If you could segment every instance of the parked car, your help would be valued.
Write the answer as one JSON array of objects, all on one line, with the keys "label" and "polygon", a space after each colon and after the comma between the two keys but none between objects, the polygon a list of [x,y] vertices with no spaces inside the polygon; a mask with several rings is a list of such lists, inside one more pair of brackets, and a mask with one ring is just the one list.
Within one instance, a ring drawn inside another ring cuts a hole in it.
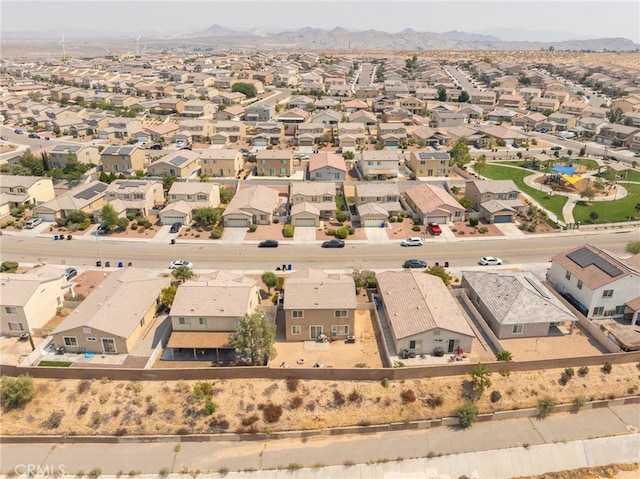
[{"label": "parked car", "polygon": [[409,238],[403,239],[401,242],[401,246],[421,246],[423,245],[423,241],[421,238],[417,237],[411,237]]},{"label": "parked car", "polygon": [[70,267],[65,269],[64,277],[67,282],[71,279],[77,276],[78,272],[76,268],[75,268]]},{"label": "parked car", "polygon": [[345,246],[345,242],[343,240],[337,239],[333,239],[328,241],[324,241],[322,244],[322,248],[342,248]]},{"label": "parked car", "polygon": [[429,222],[427,226],[432,235],[436,236],[441,234],[442,232],[441,228],[438,223],[434,222]]},{"label": "parked car", "polygon": [[97,231],[99,233],[106,233],[107,231],[107,229],[105,225],[104,224],[100,224],[99,226],[98,224]]},{"label": "parked car", "polygon": [[154,144],[149,147],[148,148],[148,149],[155,150],[160,150],[162,149],[162,145],[160,144]]},{"label": "parked car", "polygon": [[408,259],[410,260],[406,260],[403,264],[403,268],[426,268],[427,266],[427,262],[422,260],[416,259]]},{"label": "parked car", "polygon": [[553,146],[549,149],[553,151],[558,151],[562,149],[562,146],[556,145]]},{"label": "parked car", "polygon": [[501,265],[503,264],[501,259],[496,257],[490,256],[485,256],[487,257],[482,257],[479,262],[479,264],[483,266],[496,265]]},{"label": "parked car", "polygon": [[0,136],[0,140],[3,141],[8,141],[8,138],[4,136]]},{"label": "parked car", "polygon": [[40,218],[30,218],[25,224],[25,228],[29,229],[33,229],[34,228],[42,223],[42,219]]},{"label": "parked car", "polygon": [[15,129],[14,132],[16,134],[20,135],[24,133],[23,131],[19,129]]},{"label": "parked car", "polygon": [[169,269],[173,269],[177,268],[181,266],[184,266],[188,268],[193,268],[193,264],[191,262],[184,260],[175,260],[170,264]]},{"label": "parked car", "polygon": [[36,133],[30,133],[28,136],[30,138],[39,139],[42,137]]},{"label": "parked car", "polygon": [[180,223],[175,223],[173,224],[172,224],[170,229],[170,233],[178,233],[180,230],[182,226],[182,224]]},{"label": "parked car", "polygon": [[279,244],[278,241],[269,239],[270,240],[265,240],[259,243],[258,246],[259,247],[264,248],[269,247],[274,248],[278,247]]}]

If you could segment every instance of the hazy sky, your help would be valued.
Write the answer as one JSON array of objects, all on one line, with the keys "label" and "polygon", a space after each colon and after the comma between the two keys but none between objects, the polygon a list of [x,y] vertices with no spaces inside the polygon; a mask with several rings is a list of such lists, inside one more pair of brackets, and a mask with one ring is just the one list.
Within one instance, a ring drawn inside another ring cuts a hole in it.
[{"label": "hazy sky", "polygon": [[324,28],[344,27],[351,30],[375,29],[390,32],[398,32],[408,27],[418,31],[442,32],[452,30],[479,32],[495,29],[510,29],[503,32],[502,38],[511,36],[520,39],[525,31],[549,31],[548,41],[556,41],[576,36],[568,35],[558,39],[557,32],[570,32],[582,38],[621,37],[640,43],[640,1],[599,1],[581,0],[533,1],[518,0],[502,1],[453,0],[443,1],[428,0],[398,1],[357,0],[339,1],[312,0],[272,1],[219,0],[193,1],[140,0],[136,1],[107,0],[56,1],[2,0],[0,8],[2,31],[66,31],[83,30],[115,32],[132,35],[138,32],[181,32],[202,30],[214,24],[236,29],[261,27],[280,30],[296,30],[306,26]]}]

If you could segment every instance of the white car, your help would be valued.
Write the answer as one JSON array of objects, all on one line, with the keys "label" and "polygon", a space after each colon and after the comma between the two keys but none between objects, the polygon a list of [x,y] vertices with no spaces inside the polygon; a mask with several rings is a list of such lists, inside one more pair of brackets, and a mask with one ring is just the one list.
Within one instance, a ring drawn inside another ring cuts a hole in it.
[{"label": "white car", "polygon": [[405,239],[401,241],[401,246],[421,246],[423,245],[423,241],[421,238],[417,237],[411,237]]},{"label": "white car", "polygon": [[483,266],[496,265],[501,265],[503,264],[501,259],[496,257],[491,256],[487,256],[480,259],[479,264]]},{"label": "white car", "polygon": [[169,269],[173,269],[177,268],[181,266],[185,266],[190,269],[193,268],[193,264],[191,262],[184,260],[175,260],[170,264]]}]

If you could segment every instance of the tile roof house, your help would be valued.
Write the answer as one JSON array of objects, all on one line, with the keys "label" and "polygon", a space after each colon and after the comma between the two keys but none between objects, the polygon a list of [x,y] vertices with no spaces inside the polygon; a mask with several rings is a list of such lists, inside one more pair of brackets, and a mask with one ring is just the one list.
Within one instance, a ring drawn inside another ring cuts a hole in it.
[{"label": "tile roof house", "polygon": [[465,217],[465,209],[460,205],[459,201],[450,194],[443,187],[422,183],[421,184],[408,188],[404,192],[404,198],[407,204],[413,211],[413,217],[425,224],[432,222],[443,224],[455,221],[462,221]]},{"label": "tile roof house", "polygon": [[147,170],[150,176],[174,176],[180,178],[185,178],[196,175],[200,168],[200,152],[185,150],[180,150],[171,152],[158,160],[148,165]]},{"label": "tile roof house", "polygon": [[210,177],[221,177],[234,178],[244,167],[244,161],[242,153],[238,150],[221,148],[223,149],[211,148],[202,151],[200,156],[201,168],[201,173]]},{"label": "tile roof house", "polygon": [[294,170],[292,149],[284,149],[280,150],[276,149],[264,149],[258,151],[256,155],[256,172],[258,176],[285,177],[291,176]]},{"label": "tile roof house", "polygon": [[317,270],[302,270],[291,273],[286,281],[283,307],[285,322],[285,341],[297,341],[316,340],[328,337],[335,339],[345,339],[349,336],[355,335],[355,315],[357,307],[355,283],[350,274],[333,274]]},{"label": "tile roof house", "polygon": [[579,310],[590,320],[611,318],[625,318],[631,320],[631,324],[636,324],[640,319],[640,292],[638,286],[640,282],[640,268],[618,258],[611,253],[587,243],[570,250],[559,254],[552,257],[551,266],[546,278],[560,294],[570,294],[580,306]]},{"label": "tile roof house", "polygon": [[355,203],[361,225],[365,227],[378,227],[387,220],[390,215],[394,215],[404,210],[400,203],[400,195],[397,183],[385,182],[360,182],[355,185]]},{"label": "tile roof house", "polygon": [[357,161],[358,168],[363,176],[367,176],[372,178],[381,180],[395,178],[399,175],[399,163],[400,159],[398,153],[393,150],[362,150]]},{"label": "tile roof house", "polygon": [[[48,177],[28,176],[0,175],[0,215],[4,216],[9,214],[11,209],[20,205],[37,205],[49,201],[55,197],[52,179]],[[6,211],[2,208],[6,204]]]},{"label": "tile roof house", "polygon": [[118,213],[122,213],[121,217],[130,214],[144,217],[151,214],[152,210],[164,203],[164,195],[162,182],[154,181],[127,179],[122,180],[116,180],[110,183],[106,191],[106,201],[110,203]]},{"label": "tile roof house", "polygon": [[376,275],[378,282],[378,297],[390,328],[395,351],[389,351],[392,356],[406,350],[419,354],[432,354],[435,348],[441,348],[448,353],[456,353],[461,349],[466,352],[471,351],[474,334],[460,308],[440,278],[419,272],[405,271],[385,271]]},{"label": "tile roof house", "polygon": [[107,146],[100,154],[100,162],[105,173],[112,173],[116,174],[123,173],[132,173],[138,170],[143,170],[146,157],[145,150],[135,145],[128,145],[124,146]]},{"label": "tile roof house", "polygon": [[334,153],[323,152],[310,155],[308,167],[308,176],[311,181],[344,181],[346,176],[347,168],[345,160],[341,155]]},{"label": "tile roof house", "polygon": [[67,352],[92,352],[96,354],[130,354],[138,341],[152,324],[158,305],[158,298],[162,289],[170,284],[170,278],[153,276],[146,272],[130,267],[116,270],[108,275],[97,289],[91,292],[87,297],[51,334],[56,348],[61,347]]},{"label": "tile roof house", "polygon": [[336,207],[336,188],[334,182],[292,182],[290,191],[291,213],[290,211],[291,223],[297,226],[318,226],[320,220],[329,220],[335,215]]},{"label": "tile roof house", "polygon": [[520,191],[512,180],[498,180],[494,181],[474,180],[466,183],[465,193],[465,197],[472,201],[472,205],[473,209],[479,212],[482,218],[491,223],[502,223],[513,222],[517,214],[525,208],[525,204],[519,199]]},{"label": "tile roof house", "polygon": [[72,145],[64,144],[56,144],[49,152],[51,166],[57,168],[66,168],[70,158],[76,158],[80,163],[87,164],[92,164],[97,165],[102,158],[97,146],[77,144]]},{"label": "tile roof house", "polygon": [[225,210],[222,214],[222,219],[225,227],[248,227],[252,224],[271,224],[274,211],[276,211],[279,205],[279,194],[277,190],[265,186],[259,185],[239,189],[234,196]]},{"label": "tile roof house", "polygon": [[38,217],[46,221],[53,222],[60,218],[66,218],[69,213],[73,211],[82,211],[91,216],[102,207],[106,201],[106,192],[108,184],[97,181],[93,181],[79,186],[68,192],[54,198],[33,208],[34,216]]},{"label": "tile roof house", "polygon": [[547,337],[552,330],[556,330],[556,325],[569,322],[573,325],[578,319],[564,305],[560,300],[529,272],[501,272],[463,271],[461,285],[471,301],[487,323],[498,339],[530,337]]},{"label": "tile roof house", "polygon": [[170,310],[172,332],[167,345],[172,359],[182,359],[183,355],[177,356],[183,348],[195,359],[211,360],[213,355],[216,360],[227,360],[235,358],[235,351],[229,341],[229,336],[234,330],[239,318],[256,310],[259,304],[259,291],[257,280],[225,271],[217,271],[210,274],[201,275],[180,285]]}]

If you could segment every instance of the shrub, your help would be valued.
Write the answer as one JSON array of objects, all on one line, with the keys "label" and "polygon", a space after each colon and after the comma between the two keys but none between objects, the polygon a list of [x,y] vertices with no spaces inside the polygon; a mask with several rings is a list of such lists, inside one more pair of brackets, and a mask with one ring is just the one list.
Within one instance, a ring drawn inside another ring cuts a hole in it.
[{"label": "shrub", "polygon": [[334,404],[338,406],[342,406],[345,402],[345,399],[344,394],[337,390],[333,391]]},{"label": "shrub", "polygon": [[89,409],[89,405],[87,403],[83,403],[79,408],[76,414],[78,418],[80,418],[84,416],[88,410]]},{"label": "shrub", "polygon": [[583,395],[579,395],[574,398],[573,403],[577,408],[580,408],[586,405],[587,400],[585,396]]},{"label": "shrub", "polygon": [[607,374],[611,373],[612,369],[612,365],[609,361],[605,362],[602,368],[602,371]]},{"label": "shrub", "polygon": [[339,239],[345,239],[349,234],[349,229],[348,227],[344,227],[337,230],[336,235]]},{"label": "shrub", "polygon": [[469,225],[473,227],[477,226],[479,221],[477,217],[470,217],[469,220]]},{"label": "shrub", "polygon": [[287,224],[289,225],[284,225],[283,230],[283,236],[288,238],[294,236],[295,226],[293,225]]},{"label": "shrub", "polygon": [[406,404],[408,403],[412,403],[416,401],[416,396],[414,391],[412,390],[405,390],[401,392],[401,396],[402,402]]},{"label": "shrub", "polygon": [[326,234],[330,236],[336,236],[337,232],[335,229],[332,229],[330,228],[326,230]]},{"label": "shrub", "polygon": [[398,219],[396,216],[392,216],[388,218],[390,223],[394,223],[398,221]]},{"label": "shrub", "polygon": [[491,392],[490,399],[492,403],[495,403],[501,400],[502,396],[500,392],[496,390],[495,390]]},{"label": "shrub", "polygon": [[220,239],[223,235],[224,229],[221,227],[216,227],[211,231],[210,236],[211,239]]},{"label": "shrub", "polygon": [[476,420],[478,411],[476,405],[470,401],[465,401],[463,405],[457,410],[456,415],[458,417],[459,421],[461,427],[466,428],[470,427]]},{"label": "shrub", "polygon": [[444,400],[443,396],[437,395],[439,396],[431,395],[425,400],[426,405],[430,407],[432,409],[434,409],[443,405],[444,404]]},{"label": "shrub", "polygon": [[421,228],[419,225],[415,225],[413,226],[412,227],[412,231],[417,232],[419,232]]},{"label": "shrub", "polygon": [[273,423],[278,422],[283,412],[282,406],[270,403],[264,407],[263,412],[263,416],[265,421],[269,423]]},{"label": "shrub", "polygon": [[556,399],[550,396],[546,396],[540,400],[539,399],[537,410],[538,408],[538,416],[543,419],[556,409],[557,403]]},{"label": "shrub", "polygon": [[349,395],[348,397],[348,401],[352,403],[355,402],[359,402],[363,400],[362,396],[359,392],[354,389]]},{"label": "shrub", "polygon": [[190,432],[188,428],[183,427],[176,430],[176,435],[186,435],[190,434]]},{"label": "shrub", "polygon": [[485,234],[489,231],[487,227],[484,226],[479,228],[478,229],[477,231],[481,234]]},{"label": "shrub", "polygon": [[389,379],[387,378],[383,378],[381,381],[381,383],[382,387],[387,388],[389,387]]},{"label": "shrub", "polygon": [[575,372],[573,368],[569,367],[564,370],[563,374],[569,378],[572,378],[575,374]]},{"label": "shrub", "polygon": [[578,369],[578,375],[584,377],[582,376],[586,376],[589,372],[589,367],[587,366],[583,366]]},{"label": "shrub", "polygon": [[349,235],[353,235],[355,233],[355,229],[354,227],[350,225],[348,228],[349,234]]},{"label": "shrub", "polygon": [[90,389],[91,384],[89,380],[83,380],[78,383],[77,388],[77,392],[78,394],[82,394],[86,392]]},{"label": "shrub", "polygon": [[303,398],[300,396],[295,396],[295,397],[291,399],[289,406],[292,409],[296,409],[300,408],[303,404]]},{"label": "shrub", "polygon": [[42,424],[42,427],[49,429],[57,429],[61,423],[64,416],[64,411],[53,411],[49,416]]},{"label": "shrub", "polygon": [[32,378],[27,375],[22,375],[15,377],[3,376],[0,381],[0,398],[4,407],[7,409],[13,409],[21,407],[31,401],[36,393]]},{"label": "shrub", "polygon": [[0,264],[0,272],[13,273],[15,273],[19,266],[19,263],[18,263],[14,261],[5,261]]},{"label": "shrub", "polygon": [[257,229],[257,225],[255,224],[251,224],[249,227],[249,232],[255,232]]},{"label": "shrub", "polygon": [[94,467],[87,475],[87,477],[91,479],[94,479],[98,478],[101,474],[101,469],[97,467]]},{"label": "shrub", "polygon": [[249,426],[259,421],[259,417],[255,414],[254,415],[246,417],[241,420],[241,424],[246,427],[247,426]]},{"label": "shrub", "polygon": [[512,371],[504,369],[506,370],[500,370],[499,373],[502,377],[509,377]]},{"label": "shrub", "polygon": [[299,380],[300,379],[291,377],[287,379],[286,383],[288,391],[293,393],[297,391],[299,384]]},{"label": "shrub", "polygon": [[337,211],[335,216],[337,221],[341,223],[344,223],[347,219],[347,215],[345,212],[341,211]]},{"label": "shrub", "polygon": [[162,468],[161,468],[158,474],[161,479],[166,479],[168,476],[170,472],[169,468],[165,467],[164,467]]},{"label": "shrub", "polygon": [[504,350],[498,352],[496,356],[498,361],[506,361],[504,362],[512,361],[513,357],[511,352]]},{"label": "shrub", "polygon": [[137,230],[139,226],[137,223],[133,223],[130,225],[130,229],[133,230]]}]

